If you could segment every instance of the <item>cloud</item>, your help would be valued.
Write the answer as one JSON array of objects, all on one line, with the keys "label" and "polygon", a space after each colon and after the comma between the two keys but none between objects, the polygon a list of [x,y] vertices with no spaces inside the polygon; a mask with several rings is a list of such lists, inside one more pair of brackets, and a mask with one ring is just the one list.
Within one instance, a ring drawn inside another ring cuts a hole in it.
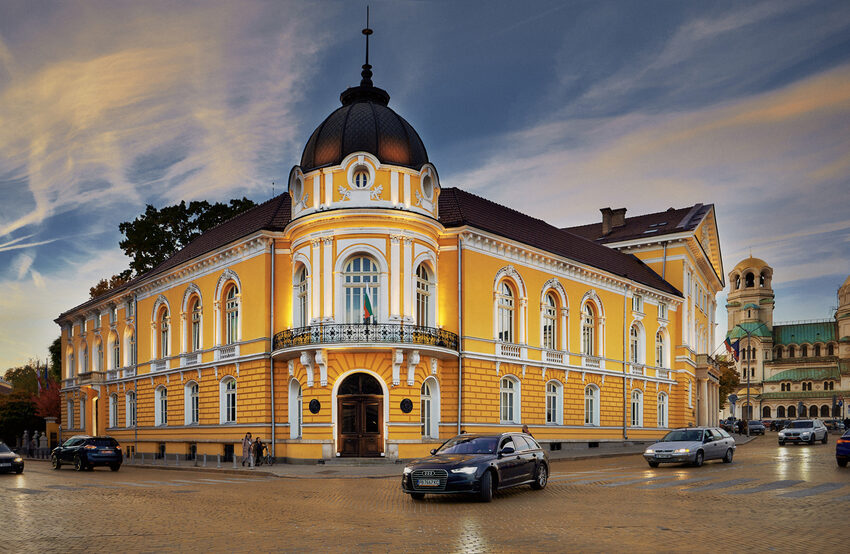
[{"label": "cloud", "polygon": [[18,280],[22,279],[28,272],[34,261],[34,257],[25,253],[21,253],[13,260],[12,265]]}]

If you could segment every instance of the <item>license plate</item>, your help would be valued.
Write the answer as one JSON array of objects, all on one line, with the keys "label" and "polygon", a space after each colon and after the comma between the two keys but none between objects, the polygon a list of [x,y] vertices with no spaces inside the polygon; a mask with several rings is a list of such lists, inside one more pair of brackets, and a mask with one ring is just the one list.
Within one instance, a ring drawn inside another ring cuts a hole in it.
[{"label": "license plate", "polygon": [[659,458],[669,458],[672,456],[669,454],[664,453],[663,453],[656,454],[656,457]]},{"label": "license plate", "polygon": [[4,468],[8,468],[11,467],[11,463],[0,463],[0,467]]},{"label": "license plate", "polygon": [[115,452],[112,450],[102,450],[101,449],[100,454],[112,454]]},{"label": "license plate", "polygon": [[417,479],[417,486],[422,487],[432,487],[439,486],[441,480],[437,479]]}]

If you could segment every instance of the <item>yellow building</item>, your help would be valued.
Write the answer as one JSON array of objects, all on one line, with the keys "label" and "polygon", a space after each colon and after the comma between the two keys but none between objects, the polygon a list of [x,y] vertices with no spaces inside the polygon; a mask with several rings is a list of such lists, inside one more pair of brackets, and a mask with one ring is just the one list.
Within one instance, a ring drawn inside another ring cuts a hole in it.
[{"label": "yellow building", "polygon": [[558,449],[562,444],[651,439],[672,427],[714,422],[717,414],[717,375],[707,354],[713,339],[714,295],[725,286],[713,207],[701,205],[626,219],[624,210],[603,210],[603,223],[565,230],[456,188],[443,188],[417,132],[388,106],[389,94],[373,86],[368,64],[360,85],[341,93],[342,105],[315,129],[290,177],[288,191],[212,229],[146,275],[59,315],[64,353],[62,397],[64,433],[110,433],[130,451],[186,456],[230,454],[247,431],[271,443],[276,457],[293,461],[352,456],[407,458],[421,455],[461,430],[500,432],[527,424],[537,439]]}]

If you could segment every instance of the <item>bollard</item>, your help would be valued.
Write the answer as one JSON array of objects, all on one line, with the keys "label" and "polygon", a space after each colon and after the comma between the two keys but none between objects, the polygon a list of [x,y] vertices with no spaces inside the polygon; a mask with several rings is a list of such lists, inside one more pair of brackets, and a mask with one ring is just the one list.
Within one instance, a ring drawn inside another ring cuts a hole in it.
[{"label": "bollard", "polygon": [[141,464],[144,465],[145,461],[145,456],[143,451],[141,454]]},{"label": "bollard", "polygon": [[203,456],[203,467],[206,467],[207,463],[207,456],[206,452]]},{"label": "bollard", "polygon": [[221,455],[217,455],[217,468],[221,468]]},{"label": "bollard", "polygon": [[233,469],[237,469],[236,458],[235,454],[232,458],[233,464]]}]

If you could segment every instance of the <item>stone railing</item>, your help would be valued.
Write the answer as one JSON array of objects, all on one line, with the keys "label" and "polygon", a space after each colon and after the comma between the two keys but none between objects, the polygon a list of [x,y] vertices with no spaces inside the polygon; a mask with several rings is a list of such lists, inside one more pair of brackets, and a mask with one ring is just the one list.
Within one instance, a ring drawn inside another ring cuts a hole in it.
[{"label": "stone railing", "polygon": [[502,356],[519,359],[521,358],[521,348],[519,345],[510,343],[498,343],[497,354]]},{"label": "stone railing", "polygon": [[596,368],[601,368],[601,362],[600,358],[591,356],[584,355],[582,361],[583,367]]},{"label": "stone railing", "polygon": [[168,363],[167,359],[159,359],[153,361],[151,365],[153,371],[162,371],[168,369]]},{"label": "stone railing", "polygon": [[563,363],[564,355],[562,352],[547,350],[544,357],[546,363],[556,363],[561,364]]},{"label": "stone railing", "polygon": [[634,363],[630,363],[630,374],[635,375],[644,376],[645,374],[645,369],[643,365]]},{"label": "stone railing", "polygon": [[181,355],[181,365],[182,367],[198,364],[201,360],[201,356],[199,352],[191,352],[189,353],[185,353]]},{"label": "stone railing", "polygon": [[326,324],[289,329],[278,333],[274,337],[274,350],[293,347],[315,345],[357,343],[365,344],[374,343],[393,343],[414,344],[440,347],[454,350],[458,350],[458,335],[436,328],[397,324]]},{"label": "stone railing", "polygon": [[215,355],[215,360],[224,360],[237,357],[239,356],[239,344],[231,344],[217,347]]}]

